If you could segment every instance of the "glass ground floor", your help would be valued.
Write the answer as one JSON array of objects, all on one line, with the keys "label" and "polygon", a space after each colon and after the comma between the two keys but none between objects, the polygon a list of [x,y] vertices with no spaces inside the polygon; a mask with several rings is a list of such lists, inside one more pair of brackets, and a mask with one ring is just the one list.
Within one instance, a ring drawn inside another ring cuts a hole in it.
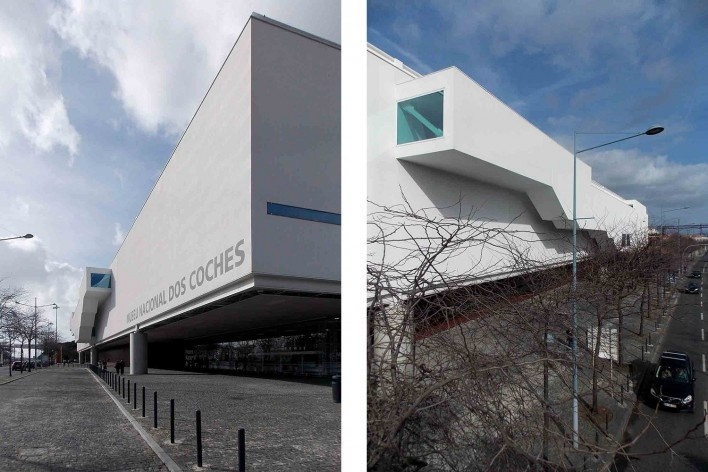
[{"label": "glass ground floor", "polygon": [[184,347],[184,368],[191,370],[231,371],[235,373],[246,373],[293,376],[329,376],[341,373],[341,331],[339,323],[325,322],[316,325],[311,325],[308,330],[292,334],[245,340],[238,340],[200,344]]}]

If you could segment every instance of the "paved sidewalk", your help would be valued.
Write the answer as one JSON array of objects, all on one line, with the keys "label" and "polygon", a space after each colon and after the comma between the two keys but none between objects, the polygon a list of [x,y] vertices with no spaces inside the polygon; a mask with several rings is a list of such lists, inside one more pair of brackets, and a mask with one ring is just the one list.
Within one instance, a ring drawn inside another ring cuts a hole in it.
[{"label": "paved sidewalk", "polygon": [[[20,376],[0,376],[0,470],[29,471],[79,470],[84,471],[164,471],[168,469],[122,413],[114,398],[182,470],[238,470],[238,428],[246,430],[246,465],[248,471],[340,471],[340,405],[332,402],[331,387],[291,381],[182,372],[151,370],[149,375],[124,376],[131,381],[131,403],[109,387],[88,369],[56,366]],[[203,468],[197,468],[195,412],[198,408],[202,412]],[[169,401],[175,399],[176,444],[170,444]],[[158,429],[153,428],[153,391],[158,391]],[[142,386],[146,387],[146,418],[142,417]],[[133,386],[137,382],[137,409],[133,411]]]},{"label": "paved sidewalk", "polygon": [[[195,413],[199,408],[202,419],[203,469],[220,470],[238,470],[238,428],[245,429],[247,471],[339,471],[341,466],[341,437],[340,404],[333,403],[331,387],[292,381],[150,369],[147,375],[125,375],[126,382],[131,381],[131,404],[118,393],[111,391],[183,470],[202,470],[197,468]],[[175,399],[175,414],[176,444],[170,444],[169,407],[170,399]],[[158,391],[158,429],[153,429],[153,394]],[[146,386],[146,417],[142,418],[142,386]],[[137,409],[133,411],[133,386],[137,382]]]},{"label": "paved sidewalk", "polygon": [[[83,369],[63,369],[54,367],[33,371],[31,375],[17,376],[17,380],[0,384],[0,471],[162,471],[167,469],[120,412],[96,381]],[[3,375],[1,381],[10,380]]]}]

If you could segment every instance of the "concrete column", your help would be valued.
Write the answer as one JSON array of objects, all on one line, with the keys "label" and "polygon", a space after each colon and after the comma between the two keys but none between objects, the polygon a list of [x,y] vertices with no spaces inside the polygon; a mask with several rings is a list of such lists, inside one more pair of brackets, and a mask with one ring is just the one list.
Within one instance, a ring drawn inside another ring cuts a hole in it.
[{"label": "concrete column", "polygon": [[96,366],[98,361],[98,351],[97,347],[93,346],[90,350],[90,364],[94,366]]},{"label": "concrete column", "polygon": [[146,374],[148,367],[148,342],[146,333],[138,332],[130,333],[130,375],[139,374]]}]

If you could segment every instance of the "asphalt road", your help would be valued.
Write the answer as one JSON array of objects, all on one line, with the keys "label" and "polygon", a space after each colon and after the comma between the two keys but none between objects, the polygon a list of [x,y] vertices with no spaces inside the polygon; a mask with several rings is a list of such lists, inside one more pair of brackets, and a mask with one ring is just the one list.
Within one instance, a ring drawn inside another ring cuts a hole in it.
[{"label": "asphalt road", "polygon": [[[659,351],[673,350],[686,352],[693,361],[696,372],[695,395],[695,412],[678,412],[655,409],[648,390],[651,373],[646,374],[647,381],[640,387],[639,396],[640,400],[632,416],[623,441],[637,441],[629,450],[629,458],[616,457],[613,470],[619,471],[708,471],[708,442],[706,426],[703,422],[705,403],[708,399],[708,377],[705,358],[708,354],[708,343],[706,339],[708,328],[708,296],[704,297],[703,291],[708,284],[708,260],[700,260],[693,269],[703,271],[703,278],[699,280],[683,278],[678,285],[682,287],[692,280],[701,283],[701,294],[680,294],[674,315]],[[655,369],[657,364],[653,364],[649,369]]]}]

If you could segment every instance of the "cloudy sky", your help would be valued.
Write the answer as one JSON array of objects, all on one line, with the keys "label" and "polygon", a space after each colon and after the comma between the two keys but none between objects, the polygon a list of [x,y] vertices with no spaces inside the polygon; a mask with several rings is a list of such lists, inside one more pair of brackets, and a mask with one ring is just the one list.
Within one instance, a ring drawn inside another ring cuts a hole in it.
[{"label": "cloudy sky", "polygon": [[[638,199],[647,205],[651,223],[660,219],[661,211],[687,206],[691,209],[663,214],[666,223],[708,223],[708,2],[669,2],[649,0],[599,1],[558,0],[520,1],[511,0],[477,1],[456,0],[434,1],[368,0],[368,41],[423,74],[454,65],[571,151],[574,132],[643,131],[656,124],[666,127],[664,133],[651,137],[644,136],[581,155],[593,168],[593,178],[625,197]],[[578,150],[623,137],[615,135],[579,135]]]},{"label": "cloudy sky", "polygon": [[[166,163],[177,142],[250,15],[254,11],[341,44],[339,2],[329,0],[191,1],[65,1],[0,1],[0,238],[33,233],[35,239],[0,242],[0,284],[27,289],[26,303],[59,304],[59,337],[70,339],[68,322],[76,303],[83,267],[108,267]],[[45,316],[53,322],[55,312],[45,307]]]}]

